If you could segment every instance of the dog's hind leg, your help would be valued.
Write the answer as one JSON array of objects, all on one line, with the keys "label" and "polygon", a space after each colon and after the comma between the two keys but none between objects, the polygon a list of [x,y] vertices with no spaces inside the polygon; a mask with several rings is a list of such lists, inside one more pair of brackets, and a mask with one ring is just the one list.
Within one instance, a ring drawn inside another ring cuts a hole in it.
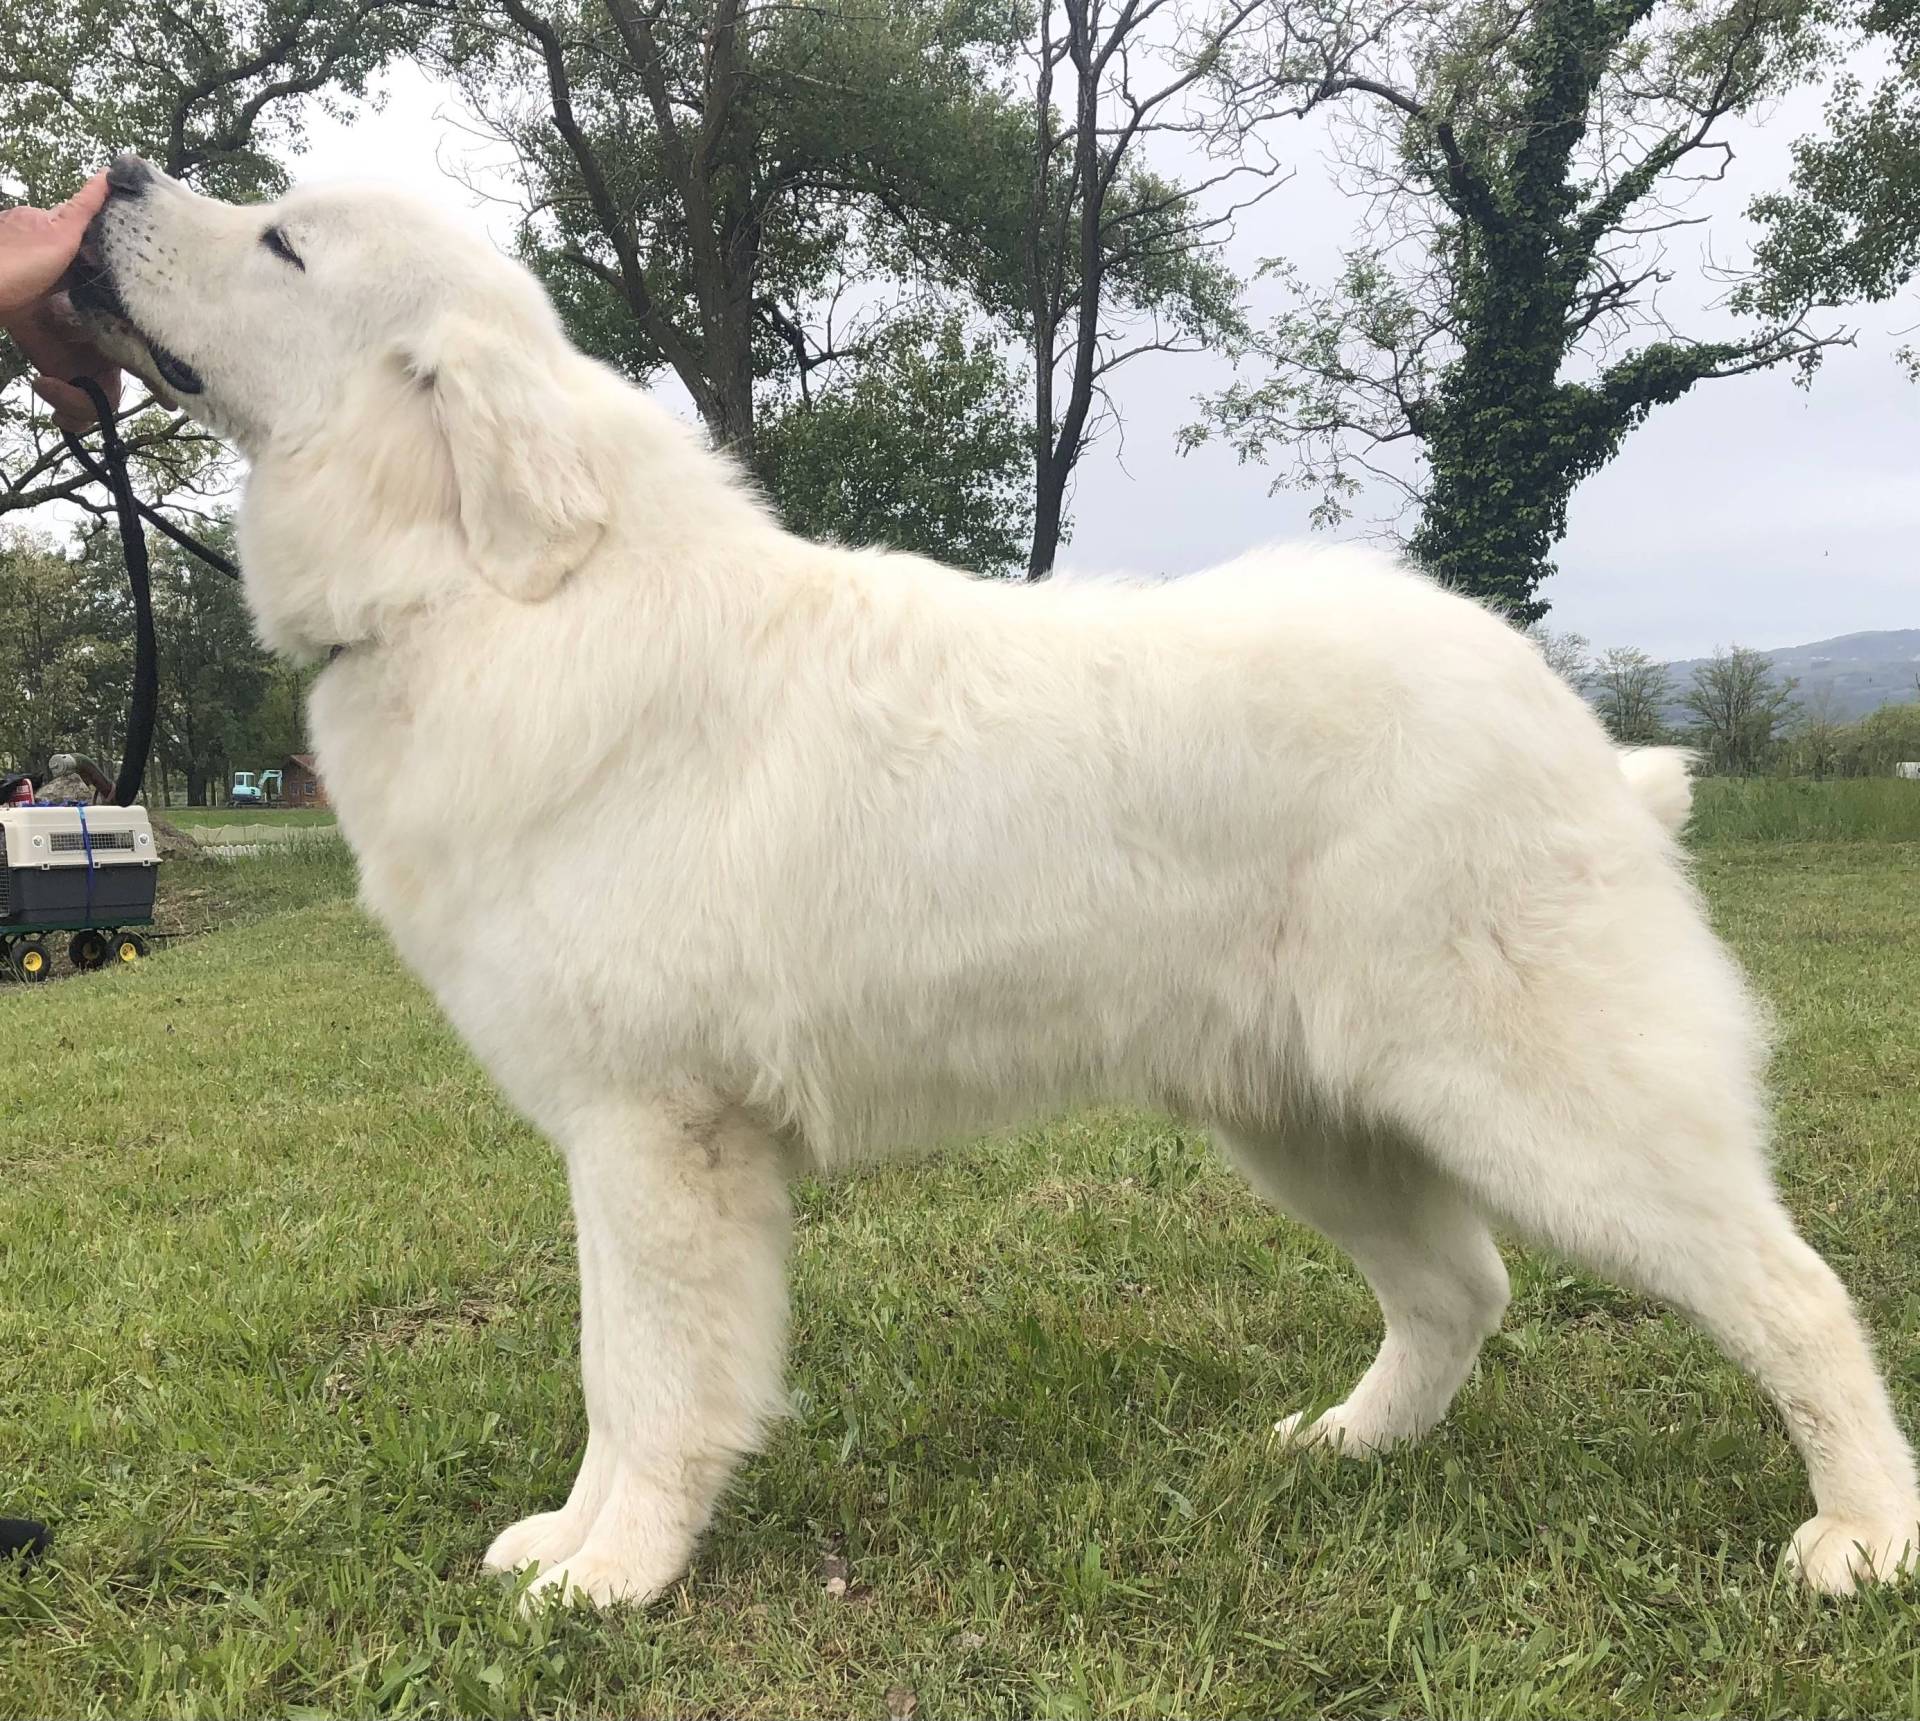
[{"label": "dog's hind leg", "polygon": [[600,1106],[567,1130],[564,1143],[591,1282],[591,1336],[582,1340],[590,1437],[587,1470],[574,1499],[593,1510],[576,1545],[544,1567],[528,1598],[565,1593],[601,1603],[649,1600],[680,1576],[734,1467],[783,1407],[782,1368],[786,1321],[787,1159],[777,1142],[744,1115],[701,1098],[677,1098],[649,1105]]},{"label": "dog's hind leg", "polygon": [[1565,1043],[1559,1071],[1516,1053],[1462,1040],[1404,1089],[1404,1115],[1424,1114],[1423,1142],[1490,1211],[1523,1235],[1678,1308],[1707,1330],[1773,1399],[1808,1469],[1818,1513],[1794,1535],[1788,1556],[1815,1589],[1844,1594],[1868,1576],[1889,1577],[1920,1550],[1920,1487],[1862,1327],[1838,1278],[1799,1235],[1773,1190],[1760,1140],[1760,1113],[1754,1085],[1706,1032],[1660,1020],[1650,1009],[1637,1018],[1593,1014],[1582,1037]]},{"label": "dog's hind leg", "polygon": [[1378,1298],[1386,1328],[1378,1355],[1345,1399],[1308,1424],[1297,1411],[1277,1425],[1291,1439],[1334,1443],[1354,1457],[1420,1437],[1441,1419],[1471,1369],[1481,1344],[1497,1327],[1509,1295],[1505,1269],[1485,1223],[1448,1178],[1396,1143],[1364,1135],[1322,1131],[1275,1138],[1222,1135],[1222,1146],[1261,1194],[1328,1237],[1351,1256]]}]

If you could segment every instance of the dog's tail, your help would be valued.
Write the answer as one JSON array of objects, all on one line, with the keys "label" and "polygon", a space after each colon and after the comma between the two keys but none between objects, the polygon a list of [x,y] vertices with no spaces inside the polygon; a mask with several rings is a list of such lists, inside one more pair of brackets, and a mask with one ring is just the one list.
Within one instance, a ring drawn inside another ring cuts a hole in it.
[{"label": "dog's tail", "polygon": [[1631,789],[1668,830],[1677,834],[1687,822],[1692,804],[1691,752],[1677,747],[1639,747],[1621,749],[1618,755],[1620,767]]}]

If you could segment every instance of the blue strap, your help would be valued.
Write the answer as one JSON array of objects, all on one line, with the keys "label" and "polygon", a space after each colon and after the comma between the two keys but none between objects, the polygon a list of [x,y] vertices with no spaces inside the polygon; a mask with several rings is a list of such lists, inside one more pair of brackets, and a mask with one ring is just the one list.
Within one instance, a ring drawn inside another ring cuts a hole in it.
[{"label": "blue strap", "polygon": [[87,807],[82,803],[78,808],[86,867],[84,918],[90,925],[93,919],[95,868],[87,816]]}]

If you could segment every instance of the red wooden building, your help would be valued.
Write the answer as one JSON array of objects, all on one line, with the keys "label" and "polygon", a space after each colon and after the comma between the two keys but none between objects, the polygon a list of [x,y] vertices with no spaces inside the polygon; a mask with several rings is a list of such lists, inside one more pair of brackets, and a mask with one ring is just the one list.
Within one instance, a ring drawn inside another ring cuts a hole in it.
[{"label": "red wooden building", "polygon": [[325,808],[329,805],[324,786],[312,755],[287,755],[281,764],[282,778],[280,805],[293,808]]}]

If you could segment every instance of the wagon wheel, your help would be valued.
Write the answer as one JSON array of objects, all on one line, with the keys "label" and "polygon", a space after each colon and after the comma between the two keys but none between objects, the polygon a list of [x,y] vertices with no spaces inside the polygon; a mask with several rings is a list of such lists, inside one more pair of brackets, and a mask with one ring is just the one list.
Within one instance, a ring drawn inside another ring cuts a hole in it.
[{"label": "wagon wheel", "polygon": [[109,942],[106,934],[96,929],[86,929],[75,933],[69,942],[68,955],[74,969],[82,971],[95,971],[105,966],[109,958]]},{"label": "wagon wheel", "polygon": [[129,966],[145,958],[149,953],[149,942],[140,934],[128,931],[119,931],[112,934],[107,942],[107,960],[110,965]]},{"label": "wagon wheel", "polygon": [[50,979],[52,970],[52,958],[43,940],[37,936],[19,939],[12,948],[12,961],[15,972],[24,983],[43,983]]}]

